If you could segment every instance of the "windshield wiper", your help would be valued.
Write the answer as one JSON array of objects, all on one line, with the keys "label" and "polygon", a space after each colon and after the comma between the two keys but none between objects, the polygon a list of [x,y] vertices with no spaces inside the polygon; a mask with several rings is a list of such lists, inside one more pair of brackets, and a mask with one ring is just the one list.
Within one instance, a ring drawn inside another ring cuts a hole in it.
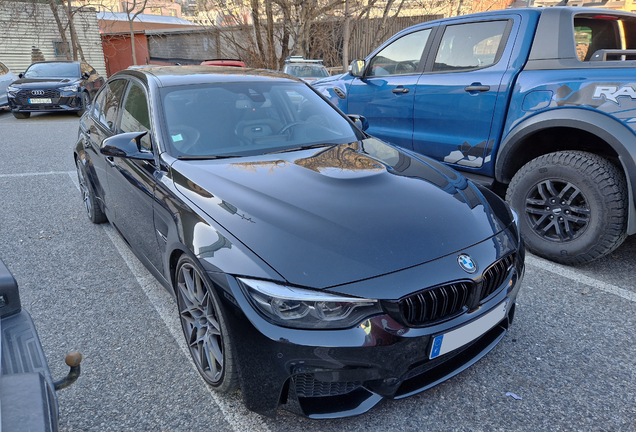
[{"label": "windshield wiper", "polygon": [[321,143],[319,144],[305,145],[291,148],[281,149],[283,150],[278,150],[266,153],[264,154],[272,154],[289,152],[296,151],[318,148],[327,147],[332,148],[338,145],[339,144],[329,143]]},{"label": "windshield wiper", "polygon": [[181,155],[177,157],[177,159],[182,160],[211,160],[220,159],[233,158],[242,157],[245,155],[232,155],[226,154],[228,155]]}]

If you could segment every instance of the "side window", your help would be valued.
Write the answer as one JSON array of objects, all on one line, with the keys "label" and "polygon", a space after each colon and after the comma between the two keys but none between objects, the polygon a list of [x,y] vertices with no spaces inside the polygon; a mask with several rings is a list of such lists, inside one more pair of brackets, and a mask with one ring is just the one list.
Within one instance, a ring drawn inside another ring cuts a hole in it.
[{"label": "side window", "polygon": [[402,37],[381,50],[369,63],[367,76],[384,76],[415,73],[418,67],[426,44],[431,33],[431,29],[425,29]]},{"label": "side window", "polygon": [[603,56],[597,51],[604,50],[636,50],[636,20],[631,17],[606,14],[600,16],[595,14],[580,14],[574,17],[574,36],[577,56],[580,61],[600,60],[611,61],[632,61],[636,59],[636,54],[628,53],[619,53],[605,52]]},{"label": "side window", "polygon": [[454,25],[446,27],[436,55],[433,71],[460,71],[488,67],[498,62],[497,54],[501,46],[507,42],[502,39],[509,21],[489,21]]},{"label": "side window", "polygon": [[575,26],[575,40],[577,56],[580,61],[585,61],[588,57],[588,53],[592,38],[592,31],[590,27],[586,26]]},{"label": "side window", "polygon": [[3,65],[5,64],[0,63],[0,75],[3,75],[7,73],[8,71],[8,69]]},{"label": "side window", "polygon": [[[123,106],[121,118],[120,131],[124,133],[129,132],[133,132],[150,131],[150,123],[147,98],[145,92],[139,84],[133,82],[130,86]],[[142,146],[147,150],[151,150],[151,142],[149,134],[146,134],[141,141]]]},{"label": "side window", "polygon": [[114,132],[118,110],[123,95],[123,91],[125,87],[126,81],[121,79],[110,82],[99,94],[93,103],[92,112],[93,117],[105,127]]}]

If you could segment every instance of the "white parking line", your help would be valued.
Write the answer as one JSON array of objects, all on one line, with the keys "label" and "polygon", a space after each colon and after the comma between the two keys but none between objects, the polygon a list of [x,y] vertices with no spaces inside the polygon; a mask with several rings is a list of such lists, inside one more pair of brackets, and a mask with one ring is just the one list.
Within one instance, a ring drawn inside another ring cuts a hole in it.
[{"label": "white parking line", "polygon": [[575,271],[569,268],[535,256],[526,255],[526,264],[558,275],[603,291],[616,295],[632,302],[636,302],[636,293],[624,289],[611,284],[600,281],[578,273]]},{"label": "white parking line", "polygon": [[[236,392],[221,396],[209,386],[205,382],[200,376],[187,348],[178,318],[174,300],[170,295],[145,268],[119,236],[110,224],[103,224],[103,230],[108,236],[164,323],[176,342],[190,362],[191,367],[200,378],[209,392],[215,404],[219,407],[225,419],[234,431],[241,432],[269,432],[269,428],[261,419],[259,415],[246,409],[241,399],[240,392]],[[79,189],[75,172],[68,172],[75,186]]]},{"label": "white parking line", "polygon": [[19,177],[20,177],[42,176],[47,175],[63,175],[68,174],[73,176],[77,176],[76,175],[75,171],[71,171],[67,172],[61,171],[63,172],[46,172],[24,173],[4,174],[0,174],[0,178]]}]

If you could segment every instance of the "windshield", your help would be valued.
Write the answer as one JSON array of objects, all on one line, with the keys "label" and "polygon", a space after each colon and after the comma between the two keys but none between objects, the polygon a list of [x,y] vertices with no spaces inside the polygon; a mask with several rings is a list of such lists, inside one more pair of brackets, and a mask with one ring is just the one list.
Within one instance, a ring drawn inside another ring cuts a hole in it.
[{"label": "windshield", "polygon": [[49,78],[80,78],[80,69],[78,63],[37,63],[31,65],[25,73],[24,78],[40,78],[44,77]]},{"label": "windshield", "polygon": [[363,134],[328,103],[302,83],[255,82],[251,83],[229,83],[189,86],[179,86],[163,88],[161,93],[168,139],[171,152],[175,157],[218,156],[228,155],[237,156],[255,155],[315,145],[351,143],[363,139]]},{"label": "windshield", "polygon": [[328,72],[324,66],[316,65],[287,65],[285,68],[285,73],[292,75],[299,78],[320,78],[329,76]]}]

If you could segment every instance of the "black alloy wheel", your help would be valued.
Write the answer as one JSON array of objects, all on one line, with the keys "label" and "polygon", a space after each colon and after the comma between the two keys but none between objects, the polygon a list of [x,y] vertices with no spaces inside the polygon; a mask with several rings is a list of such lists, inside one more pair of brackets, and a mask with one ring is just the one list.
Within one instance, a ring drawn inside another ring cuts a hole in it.
[{"label": "black alloy wheel", "polygon": [[606,159],[594,154],[580,151],[561,151],[540,156],[524,165],[514,176],[508,188],[506,200],[518,212],[521,234],[529,250],[535,254],[557,262],[570,265],[587,263],[606,255],[618,247],[626,237],[627,211],[627,186],[623,173]]},{"label": "black alloy wheel", "polygon": [[229,333],[216,295],[210,287],[195,263],[188,257],[183,255],[177,264],[176,283],[177,300],[181,324],[190,353],[199,372],[206,381],[217,390],[221,392],[228,392],[238,388],[238,374],[232,351]]},{"label": "black alloy wheel", "polygon": [[589,226],[590,216],[590,209],[588,201],[579,188],[570,182],[563,181],[559,179],[548,179],[535,185],[528,193],[526,197],[525,214],[530,220],[532,228],[538,235],[546,240],[561,242],[572,240],[583,234]]},{"label": "black alloy wheel", "polygon": [[96,201],[94,192],[87,178],[80,160],[76,160],[76,165],[80,191],[88,217],[93,223],[98,224],[105,222],[107,219]]}]

